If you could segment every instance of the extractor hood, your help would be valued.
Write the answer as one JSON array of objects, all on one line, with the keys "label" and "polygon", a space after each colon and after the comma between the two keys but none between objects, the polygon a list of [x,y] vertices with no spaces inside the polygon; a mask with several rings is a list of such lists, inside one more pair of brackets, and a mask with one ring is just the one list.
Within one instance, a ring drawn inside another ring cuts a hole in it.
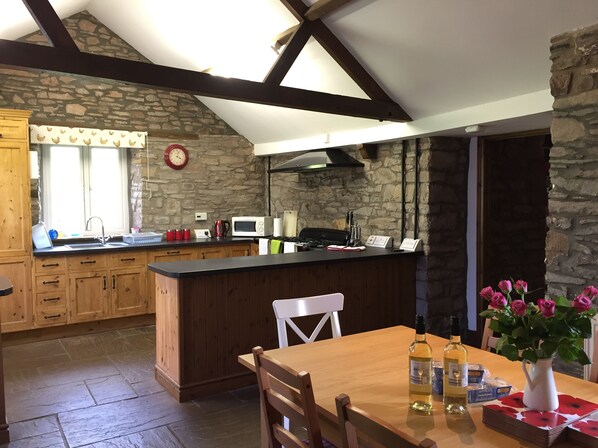
[{"label": "extractor hood", "polygon": [[269,170],[270,173],[283,172],[307,172],[311,171],[331,168],[352,167],[363,167],[363,164],[347,154],[339,148],[328,148],[326,149],[313,150],[298,156],[276,167]]}]

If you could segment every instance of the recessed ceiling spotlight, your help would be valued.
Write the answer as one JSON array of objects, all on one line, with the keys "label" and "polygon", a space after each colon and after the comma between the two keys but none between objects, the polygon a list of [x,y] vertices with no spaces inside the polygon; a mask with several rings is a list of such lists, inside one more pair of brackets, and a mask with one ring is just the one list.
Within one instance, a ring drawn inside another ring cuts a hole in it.
[{"label": "recessed ceiling spotlight", "polygon": [[482,127],[483,126],[477,125],[473,125],[465,127],[465,132],[468,133],[476,133],[480,131]]}]

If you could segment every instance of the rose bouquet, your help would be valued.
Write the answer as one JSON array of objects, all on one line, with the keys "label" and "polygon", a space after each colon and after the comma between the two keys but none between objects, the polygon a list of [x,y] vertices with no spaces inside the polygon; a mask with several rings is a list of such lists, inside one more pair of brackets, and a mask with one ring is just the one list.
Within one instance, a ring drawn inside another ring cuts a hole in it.
[{"label": "rose bouquet", "polygon": [[592,300],[598,296],[598,287],[588,286],[571,301],[564,297],[557,297],[553,300],[548,298],[538,299],[537,304],[524,298],[528,294],[526,281],[518,280],[513,284],[510,280],[501,280],[498,285],[499,290],[495,291],[489,286],[479,291],[482,298],[489,301],[489,307],[479,315],[491,319],[490,329],[501,334],[496,344],[496,352],[511,360],[526,359],[534,363],[543,358],[552,358],[556,354],[566,362],[577,361],[583,365],[592,363],[584,351],[583,340],[591,336],[592,327],[591,320],[597,311],[592,307]]}]

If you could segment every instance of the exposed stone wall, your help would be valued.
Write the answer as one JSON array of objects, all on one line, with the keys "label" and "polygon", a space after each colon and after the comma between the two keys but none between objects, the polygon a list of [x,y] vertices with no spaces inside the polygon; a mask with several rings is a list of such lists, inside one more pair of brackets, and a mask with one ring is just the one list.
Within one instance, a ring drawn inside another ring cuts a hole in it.
[{"label": "exposed stone wall", "polygon": [[550,83],[552,93],[555,99],[551,132],[554,146],[550,153],[550,177],[553,187],[549,194],[549,230],[546,242],[547,262],[547,282],[550,293],[564,293],[570,296],[576,295],[586,284],[598,284],[598,87],[598,24],[556,36],[551,41],[552,76]]},{"label": "exposed stone wall", "polygon": [[[148,139],[150,183],[140,182],[147,172],[146,151],[130,150],[131,224],[147,230],[163,230],[170,226],[208,227],[214,219],[225,218],[238,214],[259,215],[264,213],[264,160],[252,157],[252,144],[237,133],[192,95],[124,84],[119,82],[81,76],[7,68],[0,68],[0,107],[32,110],[30,123],[149,131]],[[82,51],[127,59],[148,61],[86,11],[62,21]],[[165,166],[162,152],[171,143],[184,144],[190,152],[190,162],[186,168],[177,172]],[[38,44],[47,44],[46,39],[38,32],[21,40]],[[194,223],[194,211],[208,211],[208,222]],[[38,202],[33,191],[33,221],[39,220]],[[32,190],[38,189],[32,183]]]},{"label": "exposed stone wall", "polygon": [[[416,213],[418,214],[417,237],[423,239],[425,255],[419,258],[417,276],[417,311],[428,316],[429,330],[438,334],[447,333],[450,313],[456,313],[465,318],[466,238],[468,139],[424,138],[419,141],[419,188],[416,212],[416,182],[415,169],[416,141],[409,141],[406,148],[405,235],[401,235],[402,161],[403,141],[378,144],[378,157],[374,160],[362,159],[358,151],[346,151],[365,164],[364,168],[342,168],[310,173],[271,173],[271,200],[272,214],[282,216],[283,210],[298,210],[298,227],[329,227],[344,228],[346,211],[353,210],[362,230],[363,239],[372,234],[393,236],[397,248],[403,237],[414,237]],[[272,156],[270,164],[274,167],[287,160],[291,156]]]}]

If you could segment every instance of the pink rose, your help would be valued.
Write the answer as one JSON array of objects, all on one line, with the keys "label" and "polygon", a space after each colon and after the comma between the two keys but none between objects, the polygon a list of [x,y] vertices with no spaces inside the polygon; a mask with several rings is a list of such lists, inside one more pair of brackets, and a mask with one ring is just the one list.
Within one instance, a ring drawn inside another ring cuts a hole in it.
[{"label": "pink rose", "polygon": [[592,304],[591,300],[588,296],[581,294],[574,299],[572,303],[572,307],[576,309],[579,312],[586,311],[590,309]]},{"label": "pink rose", "polygon": [[506,306],[507,302],[506,298],[505,297],[502,293],[498,292],[497,292],[492,295],[490,302],[489,307],[496,309],[502,309]]},{"label": "pink rose", "polygon": [[494,293],[494,290],[489,286],[488,286],[484,288],[479,293],[482,298],[490,301]]},{"label": "pink rose", "polygon": [[527,293],[528,291],[528,283],[522,280],[517,280],[515,283],[514,288],[517,293],[521,295]]},{"label": "pink rose", "polygon": [[597,288],[594,286],[590,285],[585,288],[584,289],[582,294],[590,298],[590,299],[594,299],[597,295],[598,297],[598,288]]},{"label": "pink rose", "polygon": [[553,317],[555,312],[556,303],[552,300],[548,299],[538,299],[537,304],[540,310],[542,315],[547,318]]},{"label": "pink rose", "polygon": [[500,290],[504,293],[510,293],[512,290],[512,285],[511,281],[507,280],[501,280],[498,284]]},{"label": "pink rose", "polygon": [[513,312],[516,316],[524,316],[526,313],[527,307],[526,303],[522,300],[514,300],[510,305],[511,308]]}]

